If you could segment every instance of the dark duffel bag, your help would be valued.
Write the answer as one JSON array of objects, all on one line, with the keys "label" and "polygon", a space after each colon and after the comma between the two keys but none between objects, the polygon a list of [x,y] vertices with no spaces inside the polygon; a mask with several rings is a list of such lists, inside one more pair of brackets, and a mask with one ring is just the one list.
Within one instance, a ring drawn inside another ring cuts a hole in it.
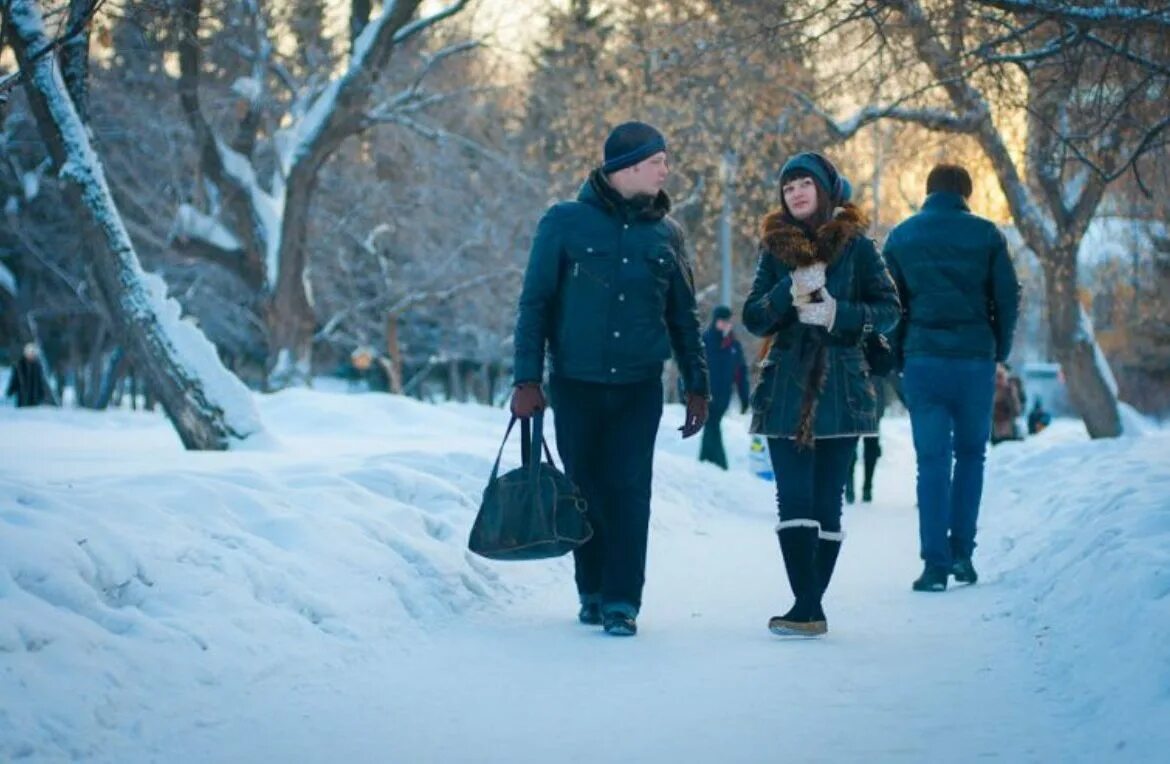
[{"label": "dark duffel bag", "polygon": [[[468,546],[471,551],[486,558],[498,560],[524,560],[556,557],[571,551],[590,539],[593,531],[586,517],[586,503],[577,487],[556,467],[542,434],[543,416],[539,412],[531,420],[521,419],[522,466],[499,477],[500,462],[504,448],[518,417],[513,416],[502,443],[469,538]],[[541,460],[542,450],[547,462]]]}]

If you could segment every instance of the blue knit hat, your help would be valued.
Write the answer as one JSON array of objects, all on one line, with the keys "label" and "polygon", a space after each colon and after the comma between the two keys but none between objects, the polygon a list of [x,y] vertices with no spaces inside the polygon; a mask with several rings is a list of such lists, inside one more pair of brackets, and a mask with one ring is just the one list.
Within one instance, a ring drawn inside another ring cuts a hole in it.
[{"label": "blue knit hat", "polygon": [[655,128],[647,124],[637,121],[620,124],[611,131],[604,144],[604,163],[601,168],[604,173],[609,174],[634,165],[660,152],[666,151],[665,137]]},{"label": "blue knit hat", "polygon": [[836,207],[851,200],[852,187],[849,181],[841,175],[835,166],[824,156],[815,152],[804,152],[792,156],[782,167],[780,177],[781,185],[797,175],[806,174],[811,177],[829,197],[831,204]]}]

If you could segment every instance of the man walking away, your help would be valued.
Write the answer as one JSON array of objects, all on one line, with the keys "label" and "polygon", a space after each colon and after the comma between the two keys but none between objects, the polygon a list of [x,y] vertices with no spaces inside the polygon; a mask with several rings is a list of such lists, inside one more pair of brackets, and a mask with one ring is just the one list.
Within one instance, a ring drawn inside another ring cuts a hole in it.
[{"label": "man walking away", "polygon": [[711,398],[709,415],[703,430],[699,459],[719,466],[725,470],[729,468],[721,431],[721,420],[730,407],[733,387],[738,394],[741,414],[746,413],[750,395],[747,366],[742,345],[735,336],[731,308],[720,305],[713,310],[711,324],[703,336],[710,381]]},{"label": "man walking away", "polygon": [[1008,359],[1019,308],[1019,284],[1002,234],[993,223],[970,212],[967,203],[973,188],[968,172],[958,165],[936,165],[927,178],[927,197],[921,210],[891,231],[883,252],[901,295],[903,317],[896,338],[904,359],[902,385],[910,416],[918,466],[917,487],[921,556],[925,563],[923,573],[912,585],[915,591],[945,591],[950,574],[959,582],[974,583],[978,578],[972,562],[982,490],[985,454],[990,432],[997,363]]}]

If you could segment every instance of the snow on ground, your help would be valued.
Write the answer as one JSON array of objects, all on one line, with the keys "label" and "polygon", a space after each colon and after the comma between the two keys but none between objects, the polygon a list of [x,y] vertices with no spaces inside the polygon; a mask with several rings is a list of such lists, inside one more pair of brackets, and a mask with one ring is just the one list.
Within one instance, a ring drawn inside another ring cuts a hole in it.
[{"label": "snow on ground", "polygon": [[1164,645],[1170,630],[1170,433],[1090,444],[1078,423],[1060,421],[1036,439],[997,447],[990,456],[977,586],[929,596],[908,590],[918,571],[912,451],[906,419],[886,419],[874,504],[846,508],[847,544],[827,602],[831,633],[822,641],[784,642],[766,633],[766,618],[787,607],[789,597],[774,536],[771,485],[748,474],[744,421],[725,421],[732,471],[694,463],[698,440],[679,441],[680,407],[668,407],[659,441],[648,581],[639,637],[619,641],[577,624],[569,560],[510,564],[485,562],[464,551],[466,535],[507,418],[501,410],[461,404],[431,406],[400,398],[293,390],[256,400],[276,444],[267,450],[186,454],[159,414],[0,408],[0,761],[576,762],[611,756],[638,762],[891,761],[1155,761],[1170,744],[1170,655]]}]

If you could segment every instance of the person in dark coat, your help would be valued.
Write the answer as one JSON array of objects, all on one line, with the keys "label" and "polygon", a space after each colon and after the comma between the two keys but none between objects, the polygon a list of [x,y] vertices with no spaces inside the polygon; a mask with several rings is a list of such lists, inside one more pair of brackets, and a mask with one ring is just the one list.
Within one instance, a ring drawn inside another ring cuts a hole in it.
[{"label": "person in dark coat", "polygon": [[1041,398],[1037,395],[1032,409],[1028,415],[1027,421],[1028,431],[1029,435],[1036,435],[1048,427],[1051,422],[1051,414],[1043,407],[1043,403]]},{"label": "person in dark coat", "polygon": [[1017,420],[1023,414],[1024,408],[1022,393],[1022,385],[1017,383],[1006,364],[1002,364],[997,368],[992,413],[992,422],[990,442],[993,445],[1006,441],[1022,439]]},{"label": "person in dark coat", "polygon": [[868,332],[888,333],[896,324],[900,311],[896,290],[882,258],[866,234],[869,223],[861,210],[850,203],[851,187],[827,158],[811,152],[790,157],[781,170],[781,208],[764,217],[756,276],[742,313],[745,328],[770,342],[762,361],[758,380],[751,397],[751,432],[766,435],[775,478],[779,518],[777,534],[787,575],[796,602],[787,613],[769,619],[769,630],[780,635],[817,636],[828,631],[822,601],[837,561],[844,535],[841,526],[842,493],[859,436],[877,433],[877,400],[862,346]]},{"label": "person in dark coat", "polygon": [[[882,453],[880,441],[880,422],[884,415],[888,395],[887,382],[884,378],[874,378],[877,406],[877,422],[879,432],[872,435],[866,435],[861,438],[861,444],[863,467],[863,479],[861,495],[862,502],[868,503],[873,501],[873,480],[877,463]],[[851,459],[848,478],[845,488],[845,501],[850,504],[855,503],[855,474],[857,459],[857,452],[855,448]]]},{"label": "person in dark coat", "polygon": [[733,389],[738,393],[742,413],[746,413],[750,396],[747,366],[742,345],[734,335],[731,309],[726,306],[718,306],[713,310],[711,323],[703,337],[710,382],[711,398],[708,417],[703,430],[699,459],[719,466],[725,470],[729,468],[721,431],[721,420],[730,407]]},{"label": "person in dark coat", "polygon": [[978,579],[972,561],[983,482],[984,462],[991,426],[997,364],[1009,358],[1019,307],[1019,284],[1003,236],[995,224],[970,212],[967,202],[973,190],[970,176],[963,167],[939,164],[928,174],[926,200],[920,211],[890,231],[884,252],[902,300],[903,318],[896,341],[903,356],[902,388],[909,410],[917,462],[917,493],[923,574],[912,584],[915,591],[944,591],[952,574],[958,582],[973,583]]},{"label": "person in dark coat", "polygon": [[684,438],[698,433],[707,418],[709,383],[691,271],[680,226],[668,216],[671,201],[662,189],[669,171],[664,137],[657,129],[635,121],[616,127],[604,143],[604,164],[589,175],[575,201],[558,203],[547,211],[538,225],[523,283],[515,333],[513,415],[528,418],[546,405],[541,386],[547,349],[550,367],[549,392],[556,419],[556,442],[568,474],[585,496],[594,536],[574,553],[581,622],[602,625],[608,634],[634,635],[644,585],[654,446],[663,409],[662,374],[665,360],[673,355],[684,381],[687,419],[680,429]]},{"label": "person in dark coat", "polygon": [[49,385],[44,375],[36,345],[28,342],[24,347],[22,356],[13,367],[5,396],[16,396],[16,407],[29,407],[38,406],[51,401]]}]

